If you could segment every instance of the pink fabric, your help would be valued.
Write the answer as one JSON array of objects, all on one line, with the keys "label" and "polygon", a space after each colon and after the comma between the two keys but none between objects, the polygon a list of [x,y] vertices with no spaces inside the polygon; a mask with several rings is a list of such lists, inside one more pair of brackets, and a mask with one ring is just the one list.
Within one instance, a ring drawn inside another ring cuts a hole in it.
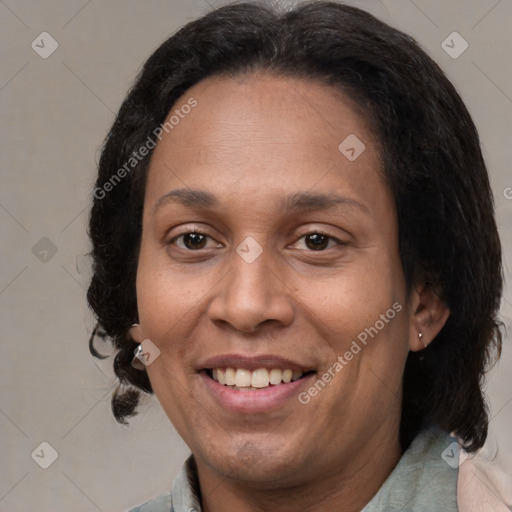
[{"label": "pink fabric", "polygon": [[485,447],[475,455],[469,456],[462,450],[460,454],[457,493],[459,512],[510,512],[512,508],[512,476],[506,473],[493,458],[489,448]]}]

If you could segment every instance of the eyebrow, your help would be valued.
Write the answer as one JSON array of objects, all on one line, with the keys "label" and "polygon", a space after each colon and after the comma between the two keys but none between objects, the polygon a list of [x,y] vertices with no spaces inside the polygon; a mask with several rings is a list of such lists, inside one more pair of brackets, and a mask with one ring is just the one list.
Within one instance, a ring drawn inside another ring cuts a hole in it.
[{"label": "eyebrow", "polygon": [[292,194],[282,199],[281,205],[284,210],[293,212],[298,211],[319,210],[319,211],[331,209],[339,205],[354,207],[368,213],[370,212],[369,208],[356,200],[351,198],[333,193],[323,193],[301,192],[299,193]]},{"label": "eyebrow", "polygon": [[[369,208],[356,200],[348,197],[332,193],[323,193],[299,192],[280,198],[279,205],[281,209],[288,212],[307,211],[315,210],[322,211],[332,209],[340,205],[354,207],[364,212],[369,213]],[[182,188],[173,190],[160,197],[156,202],[152,209],[153,216],[163,207],[169,203],[177,203],[187,207],[191,207],[211,209],[219,206],[220,202],[215,196],[208,192],[197,189],[192,189]]]},{"label": "eyebrow", "polygon": [[156,202],[152,209],[152,213],[154,214],[164,206],[171,202],[177,203],[187,207],[195,207],[212,208],[218,205],[218,200],[211,194],[205,191],[194,189],[189,189],[184,188],[173,190],[160,197]]}]

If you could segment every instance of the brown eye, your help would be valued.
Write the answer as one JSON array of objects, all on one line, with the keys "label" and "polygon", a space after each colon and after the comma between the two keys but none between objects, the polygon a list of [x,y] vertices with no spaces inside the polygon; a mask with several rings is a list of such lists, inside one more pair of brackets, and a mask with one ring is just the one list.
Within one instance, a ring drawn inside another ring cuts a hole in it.
[{"label": "brown eye", "polygon": [[191,231],[185,231],[166,242],[167,245],[171,247],[176,247],[182,251],[189,252],[213,249],[222,247],[223,246],[210,236],[202,232],[196,231],[193,227]]},{"label": "brown eye", "polygon": [[188,249],[194,250],[195,249],[203,249],[206,244],[207,238],[205,235],[198,233],[189,233],[182,235],[183,241],[184,246]]},{"label": "brown eye", "polygon": [[312,233],[305,236],[305,243],[308,248],[312,250],[322,250],[327,247],[329,243],[330,237],[319,233]]},{"label": "brown eye", "polygon": [[172,244],[176,244],[179,248],[183,249],[194,250],[198,250],[204,248],[209,237],[200,233],[190,232],[189,233],[185,233],[176,237],[169,242]]}]

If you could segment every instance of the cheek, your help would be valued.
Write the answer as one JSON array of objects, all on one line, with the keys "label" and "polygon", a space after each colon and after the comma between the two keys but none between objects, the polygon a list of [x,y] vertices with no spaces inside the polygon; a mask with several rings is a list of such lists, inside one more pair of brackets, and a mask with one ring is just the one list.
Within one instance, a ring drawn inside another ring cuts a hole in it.
[{"label": "cheek", "polygon": [[165,333],[170,331],[187,312],[191,310],[198,299],[199,291],[193,292],[199,288],[191,286],[173,269],[162,250],[143,246],[140,254],[137,275],[137,301],[140,323],[144,330],[144,334],[148,337],[152,335],[157,339],[162,337]]},{"label": "cheek", "polygon": [[187,383],[181,374],[181,370],[174,359],[170,356],[168,352],[163,352],[160,357],[161,361],[155,361],[152,365],[147,368],[149,378],[155,395],[162,407],[165,413],[171,422],[183,439],[188,439],[190,432],[190,425],[201,425],[201,417],[208,408],[208,404],[201,403],[201,399],[195,396],[193,400],[189,399],[190,393]]},{"label": "cheek", "polygon": [[329,326],[334,333],[338,332],[347,335],[355,335],[361,330],[372,325],[397,301],[403,306],[405,287],[402,279],[400,267],[393,264],[390,258],[383,256],[375,260],[365,259],[339,270],[338,274],[329,276],[321,280],[310,280],[303,282],[300,294],[316,316]]},{"label": "cheek", "polygon": [[[331,368],[336,374],[335,385],[331,387],[332,400],[343,403],[352,401],[366,403],[366,397],[381,396],[382,382],[386,382],[390,391],[384,399],[394,401],[395,393],[398,389],[408,350],[408,319],[405,284],[403,280],[400,261],[379,250],[380,255],[340,271],[339,275],[320,283],[311,283],[308,305],[314,313],[316,328],[327,342],[329,347],[325,358],[327,371]],[[344,358],[343,369],[333,367],[340,356]]]}]

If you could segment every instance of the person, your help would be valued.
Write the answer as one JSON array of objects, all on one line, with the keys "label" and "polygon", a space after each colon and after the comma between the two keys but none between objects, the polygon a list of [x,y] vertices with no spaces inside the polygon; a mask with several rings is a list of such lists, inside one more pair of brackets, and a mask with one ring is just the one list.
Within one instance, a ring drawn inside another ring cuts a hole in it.
[{"label": "person", "polygon": [[140,393],[153,393],[192,452],[170,490],[133,511],[218,512],[343,510],[347,512],[458,510],[457,486],[461,456],[479,451],[487,437],[488,415],[481,383],[489,364],[499,356],[502,342],[498,312],[502,290],[501,251],[488,176],[475,127],[461,97],[440,69],[413,39],[356,7],[320,0],[286,8],[245,1],[220,7],[187,24],[159,47],[147,61],[121,107],[102,149],[89,224],[94,270],[87,297],[99,323],[90,340],[91,353],[101,358],[95,339],[99,335],[111,341],[117,350],[113,366],[120,383],[112,399],[113,414],[122,423],[135,413]]}]

